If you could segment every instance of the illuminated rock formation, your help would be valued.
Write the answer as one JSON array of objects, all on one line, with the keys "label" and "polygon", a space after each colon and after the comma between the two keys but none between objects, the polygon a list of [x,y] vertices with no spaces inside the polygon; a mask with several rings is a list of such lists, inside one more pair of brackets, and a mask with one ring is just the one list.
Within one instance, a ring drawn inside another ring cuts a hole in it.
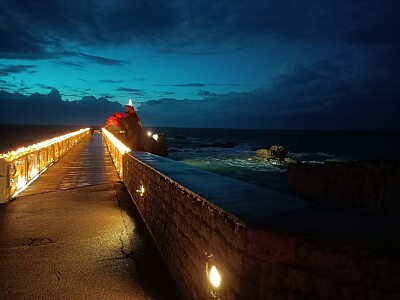
[{"label": "illuminated rock formation", "polygon": [[133,151],[144,151],[156,154],[162,156],[167,156],[165,141],[165,136],[162,134],[148,134],[142,127],[140,119],[135,110],[131,100],[129,102],[126,106],[126,112],[122,114],[118,112],[113,113],[107,120],[106,125],[106,129],[127,145]]}]

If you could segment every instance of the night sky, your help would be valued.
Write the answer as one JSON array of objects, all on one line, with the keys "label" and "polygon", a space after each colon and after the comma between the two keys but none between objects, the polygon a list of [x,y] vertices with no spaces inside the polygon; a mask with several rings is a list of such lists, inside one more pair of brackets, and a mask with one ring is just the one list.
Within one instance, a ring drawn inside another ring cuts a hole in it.
[{"label": "night sky", "polygon": [[400,1],[259,1],[205,0],[201,1],[123,0],[68,0],[0,0],[0,123],[103,124],[108,116],[115,111],[123,111],[123,106],[131,97],[145,126],[262,128],[281,129],[325,129],[400,130]]}]

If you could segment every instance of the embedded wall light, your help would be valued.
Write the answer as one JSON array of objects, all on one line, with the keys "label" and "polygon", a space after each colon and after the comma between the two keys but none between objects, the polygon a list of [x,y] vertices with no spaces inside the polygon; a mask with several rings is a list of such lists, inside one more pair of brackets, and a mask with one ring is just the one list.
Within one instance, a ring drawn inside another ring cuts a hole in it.
[{"label": "embedded wall light", "polygon": [[141,195],[139,196],[143,196],[145,192],[145,190],[143,184],[141,184],[140,187],[141,188],[135,191]]},{"label": "embedded wall light", "polygon": [[217,268],[213,265],[210,270],[209,274],[209,278],[210,282],[214,288],[218,288],[220,286],[221,282],[221,277],[219,273]]}]

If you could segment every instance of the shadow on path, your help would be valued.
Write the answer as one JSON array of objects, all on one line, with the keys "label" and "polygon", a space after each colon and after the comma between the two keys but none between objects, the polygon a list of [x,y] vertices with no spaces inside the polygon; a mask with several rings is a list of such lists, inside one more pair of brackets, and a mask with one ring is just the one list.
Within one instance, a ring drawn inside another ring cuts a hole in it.
[{"label": "shadow on path", "polygon": [[[149,232],[131,198],[126,188],[123,184],[116,183],[115,188],[117,196],[118,204],[124,214],[123,216],[125,225],[130,239],[129,243],[131,246],[128,253],[123,253],[128,257],[134,260],[137,273],[143,289],[153,299],[182,299],[176,285],[159,252]],[[134,224],[129,222],[134,219]]]}]

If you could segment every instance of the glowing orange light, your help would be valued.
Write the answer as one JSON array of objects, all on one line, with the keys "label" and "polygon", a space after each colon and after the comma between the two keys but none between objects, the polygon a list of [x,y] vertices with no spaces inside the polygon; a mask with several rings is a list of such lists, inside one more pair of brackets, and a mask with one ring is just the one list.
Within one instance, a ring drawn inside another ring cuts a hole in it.
[{"label": "glowing orange light", "polygon": [[135,191],[141,195],[139,196],[143,196],[145,192],[145,190],[143,185],[142,183],[139,190],[137,190]]},{"label": "glowing orange light", "polygon": [[221,281],[221,277],[216,267],[213,265],[210,270],[209,277],[209,279],[212,285],[216,288],[218,288],[220,285]]},{"label": "glowing orange light", "polygon": [[123,154],[127,152],[131,152],[131,149],[129,148],[125,145],[113,135],[106,129],[104,128],[102,128],[102,130],[107,137],[118,150]]}]

